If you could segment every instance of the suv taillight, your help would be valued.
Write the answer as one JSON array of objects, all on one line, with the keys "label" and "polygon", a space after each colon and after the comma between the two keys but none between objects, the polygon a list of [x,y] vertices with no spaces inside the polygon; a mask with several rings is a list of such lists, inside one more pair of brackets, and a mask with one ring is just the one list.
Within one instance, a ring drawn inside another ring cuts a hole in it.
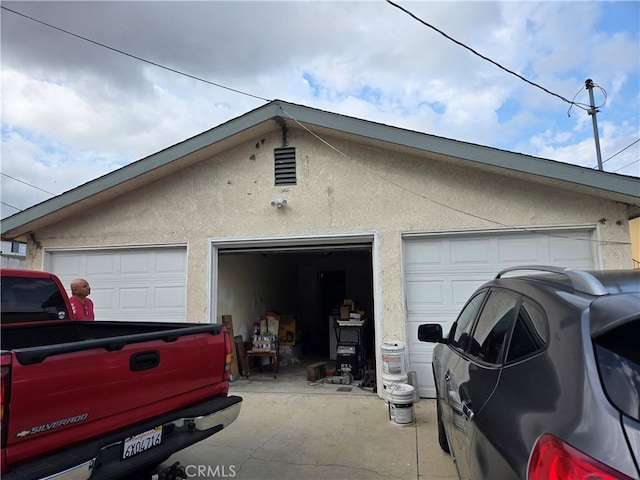
[{"label": "suv taillight", "polygon": [[223,332],[225,348],[225,366],[224,370],[223,381],[229,380],[231,373],[232,351],[230,336],[227,328],[223,326]]},{"label": "suv taillight", "polygon": [[9,412],[10,388],[10,366],[2,366],[0,369],[0,436],[1,448],[4,449],[6,445],[8,416]]},{"label": "suv taillight", "polygon": [[545,434],[539,438],[532,452],[528,467],[527,480],[632,480],[631,478],[596,460],[550,434]]}]

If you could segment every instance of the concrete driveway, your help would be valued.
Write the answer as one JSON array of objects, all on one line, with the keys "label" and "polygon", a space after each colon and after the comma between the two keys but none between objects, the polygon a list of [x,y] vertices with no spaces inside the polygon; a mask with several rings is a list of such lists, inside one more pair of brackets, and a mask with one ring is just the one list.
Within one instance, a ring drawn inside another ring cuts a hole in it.
[{"label": "concrete driveway", "polygon": [[263,374],[233,382],[229,393],[243,396],[243,406],[239,418],[225,430],[173,456],[165,465],[178,461],[186,468],[187,478],[280,479],[382,479],[455,480],[457,476],[451,457],[443,452],[438,446],[435,401],[423,399],[414,404],[416,423],[410,426],[402,426],[390,421],[386,404],[373,393],[353,387],[350,392],[339,391],[340,385],[299,383],[295,389],[287,385],[287,380]]}]

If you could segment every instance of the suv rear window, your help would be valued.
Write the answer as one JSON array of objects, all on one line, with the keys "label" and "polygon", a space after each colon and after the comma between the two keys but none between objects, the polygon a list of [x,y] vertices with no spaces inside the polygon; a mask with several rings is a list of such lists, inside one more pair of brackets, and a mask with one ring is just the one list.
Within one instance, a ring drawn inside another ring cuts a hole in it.
[{"label": "suv rear window", "polygon": [[59,319],[69,319],[69,314],[66,309],[65,303],[61,293],[53,279],[48,278],[18,277],[2,276],[0,299],[1,320],[3,324],[52,320]]},{"label": "suv rear window", "polygon": [[605,391],[613,405],[626,415],[640,422],[640,350],[638,346],[638,338],[640,338],[640,316],[633,320],[598,337],[594,341],[597,364]]}]

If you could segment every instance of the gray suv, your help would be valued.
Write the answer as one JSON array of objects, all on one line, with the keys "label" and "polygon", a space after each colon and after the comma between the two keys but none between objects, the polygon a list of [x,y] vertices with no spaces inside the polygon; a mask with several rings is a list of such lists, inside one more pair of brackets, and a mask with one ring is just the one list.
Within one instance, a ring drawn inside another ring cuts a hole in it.
[{"label": "gray suv", "polygon": [[439,344],[434,348],[433,370],[437,394],[437,415],[440,447],[452,454],[460,479],[525,479],[529,480],[566,479],[639,479],[640,472],[640,270],[616,271],[588,271],[542,266],[522,266],[501,271],[493,280],[483,285],[471,296],[445,338],[440,324],[424,324],[419,327],[418,339]]}]

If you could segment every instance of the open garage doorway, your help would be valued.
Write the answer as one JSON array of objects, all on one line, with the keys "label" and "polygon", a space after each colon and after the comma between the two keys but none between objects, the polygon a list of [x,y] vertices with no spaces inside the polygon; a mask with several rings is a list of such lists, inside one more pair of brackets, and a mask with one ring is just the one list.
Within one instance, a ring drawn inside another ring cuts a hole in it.
[{"label": "open garage doorway", "polygon": [[[325,361],[329,373],[337,368],[337,352],[341,344],[353,342],[360,357],[354,366],[360,368],[358,379],[362,378],[367,369],[375,369],[375,323],[373,256],[373,237],[352,239],[310,240],[303,242],[235,242],[213,243],[214,260],[215,310],[219,322],[222,315],[232,315],[236,343],[241,335],[243,342],[251,342],[255,323],[267,312],[274,312],[280,316],[282,324],[289,324],[289,337],[281,341],[280,370],[284,372],[287,367],[295,365],[304,377],[306,369],[299,367]],[[342,328],[337,336],[336,325],[346,311],[345,306],[349,307],[349,314],[364,321],[357,334],[345,334]]]}]

